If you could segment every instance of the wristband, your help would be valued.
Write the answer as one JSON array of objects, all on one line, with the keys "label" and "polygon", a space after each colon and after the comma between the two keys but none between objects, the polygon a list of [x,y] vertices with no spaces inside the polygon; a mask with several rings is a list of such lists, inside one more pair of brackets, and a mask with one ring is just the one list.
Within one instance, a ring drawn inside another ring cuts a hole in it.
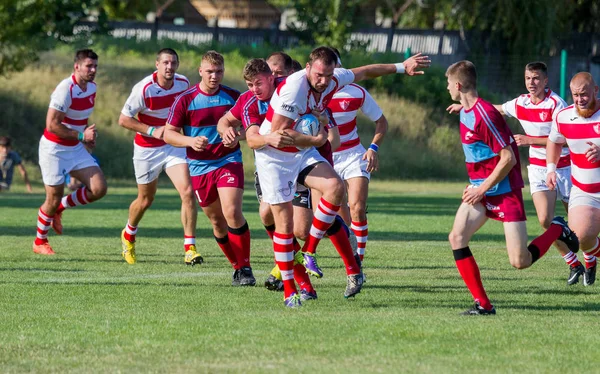
[{"label": "wristband", "polygon": [[557,169],[557,165],[554,163],[547,163],[547,174],[553,172],[555,172]]},{"label": "wristband", "polygon": [[84,141],[84,133],[80,132],[79,132],[77,136],[77,139],[82,142]]},{"label": "wristband", "polygon": [[403,64],[404,63],[398,63],[394,64],[396,68],[396,72],[397,74],[401,74],[405,73],[405,68]]},{"label": "wristband", "polygon": [[371,143],[369,147],[370,150],[372,150],[377,153],[379,148],[379,146],[377,144],[373,143]]},{"label": "wristband", "polygon": [[152,136],[154,132],[156,129],[155,127],[151,126],[149,126],[147,133],[150,136]]}]

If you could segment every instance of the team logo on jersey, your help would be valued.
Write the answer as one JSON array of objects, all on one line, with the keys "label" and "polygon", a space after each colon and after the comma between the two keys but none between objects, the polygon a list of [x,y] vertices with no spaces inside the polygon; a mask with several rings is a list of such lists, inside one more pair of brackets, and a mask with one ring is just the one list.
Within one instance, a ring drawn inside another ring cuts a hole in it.
[{"label": "team logo on jersey", "polygon": [[467,140],[467,141],[471,139],[474,135],[471,131],[468,131],[465,135],[465,140]]},{"label": "team logo on jersey", "polygon": [[540,119],[545,122],[546,121],[548,117],[548,113],[546,112],[540,112],[539,115]]},{"label": "team logo on jersey", "polygon": [[291,113],[295,112],[295,110],[294,106],[286,104],[282,104],[281,107],[284,110],[288,112],[293,112]]},{"label": "team logo on jersey", "polygon": [[600,124],[595,124],[593,127],[594,131],[598,134],[600,134]]},{"label": "team logo on jersey", "polygon": [[344,100],[340,102],[340,106],[342,109],[343,110],[347,110],[348,106],[349,108],[350,102],[349,100]]}]

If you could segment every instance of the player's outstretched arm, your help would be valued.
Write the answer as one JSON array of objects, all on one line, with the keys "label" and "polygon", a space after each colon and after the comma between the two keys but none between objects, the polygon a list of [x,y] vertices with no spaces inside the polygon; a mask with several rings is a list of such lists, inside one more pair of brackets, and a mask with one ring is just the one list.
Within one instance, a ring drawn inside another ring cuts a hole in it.
[{"label": "player's outstretched arm", "polygon": [[398,73],[404,73],[408,75],[421,75],[425,73],[422,69],[430,67],[431,61],[428,56],[424,56],[420,53],[418,53],[401,63],[391,64],[373,64],[350,69],[354,74],[355,77],[354,82],[360,81],[362,80],[375,78],[386,75]]},{"label": "player's outstretched arm", "polygon": [[164,137],[164,141],[169,144],[176,147],[189,147],[196,151],[201,151],[205,149],[208,144],[208,140],[205,136],[190,137],[182,134],[180,128],[167,123],[165,126]]},{"label": "player's outstretched arm", "polygon": [[164,129],[161,127],[155,127],[144,124],[140,122],[134,118],[121,113],[119,117],[118,124],[122,127],[135,132],[143,133],[158,139],[161,139],[163,134]]}]

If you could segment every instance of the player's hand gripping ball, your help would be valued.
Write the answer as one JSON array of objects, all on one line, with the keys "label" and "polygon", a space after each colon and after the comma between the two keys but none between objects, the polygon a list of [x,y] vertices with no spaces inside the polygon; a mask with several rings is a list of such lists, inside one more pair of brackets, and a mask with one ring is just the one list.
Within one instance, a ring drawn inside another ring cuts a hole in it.
[{"label": "player's hand gripping ball", "polygon": [[[314,115],[309,113],[304,115],[297,119],[294,125],[294,130],[305,135],[312,136],[317,136],[319,132],[320,128],[319,119]],[[296,147],[299,149],[305,149],[305,147]]]}]

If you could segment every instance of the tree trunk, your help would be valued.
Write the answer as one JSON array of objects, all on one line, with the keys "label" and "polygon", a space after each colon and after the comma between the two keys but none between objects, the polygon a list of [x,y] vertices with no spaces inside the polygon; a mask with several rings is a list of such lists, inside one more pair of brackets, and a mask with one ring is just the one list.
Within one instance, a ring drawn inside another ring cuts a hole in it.
[{"label": "tree trunk", "polygon": [[392,21],[389,29],[388,32],[386,47],[386,53],[390,53],[391,51],[394,36],[396,27],[397,27],[398,23],[397,21],[392,19]]}]

